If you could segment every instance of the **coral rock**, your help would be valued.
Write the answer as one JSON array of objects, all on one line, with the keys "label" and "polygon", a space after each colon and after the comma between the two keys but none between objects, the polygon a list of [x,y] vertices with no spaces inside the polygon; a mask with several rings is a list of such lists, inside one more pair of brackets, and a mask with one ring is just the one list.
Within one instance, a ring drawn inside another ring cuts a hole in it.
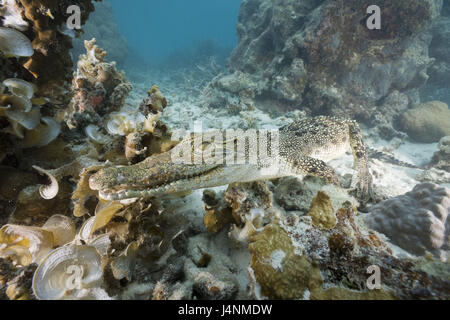
[{"label": "coral rock", "polygon": [[308,288],[312,278],[320,278],[320,274],[318,269],[313,267],[306,257],[295,254],[293,245],[289,236],[286,231],[279,226],[275,225],[269,225],[260,233],[253,237],[249,249],[252,255],[251,265],[256,281],[261,287],[261,294],[271,299],[301,299]]},{"label": "coral rock", "polygon": [[450,246],[449,238],[445,235],[449,233],[450,228],[447,218],[450,212],[450,189],[429,183],[424,183],[416,186],[412,191],[405,194],[382,202],[373,207],[370,212],[364,219],[365,223],[370,227],[388,236],[392,242],[407,251],[417,255],[423,255],[428,251],[433,253],[440,257],[444,250]]},{"label": "coral rock", "polygon": [[450,135],[450,111],[446,103],[437,101],[433,101],[421,105],[414,109],[409,110],[400,117],[399,124],[400,129],[406,132],[409,136],[411,138],[418,142],[430,143],[433,142],[438,142],[442,137]]},{"label": "coral rock", "polygon": [[109,63],[105,61],[106,51],[102,50],[96,43],[96,38],[89,41],[85,41],[86,54],[80,56],[73,82],[72,97],[66,117],[66,121],[70,129],[98,122],[104,116],[121,108],[126,98],[131,91],[132,87],[123,74],[116,69],[115,63]]},{"label": "coral rock", "polygon": [[325,229],[330,229],[335,226],[337,221],[331,201],[330,197],[326,193],[319,191],[316,196],[313,200],[311,204],[309,214],[312,218],[312,223],[313,221],[314,226]]}]

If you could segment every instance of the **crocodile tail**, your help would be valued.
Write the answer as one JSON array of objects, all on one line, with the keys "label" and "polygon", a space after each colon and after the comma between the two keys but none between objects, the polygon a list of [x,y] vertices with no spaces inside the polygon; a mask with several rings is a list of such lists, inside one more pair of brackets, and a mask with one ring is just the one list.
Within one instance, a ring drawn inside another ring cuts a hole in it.
[{"label": "crocodile tail", "polygon": [[387,153],[370,148],[367,148],[369,158],[381,160],[392,164],[409,168],[416,169],[421,169],[421,168],[415,165],[402,161]]}]

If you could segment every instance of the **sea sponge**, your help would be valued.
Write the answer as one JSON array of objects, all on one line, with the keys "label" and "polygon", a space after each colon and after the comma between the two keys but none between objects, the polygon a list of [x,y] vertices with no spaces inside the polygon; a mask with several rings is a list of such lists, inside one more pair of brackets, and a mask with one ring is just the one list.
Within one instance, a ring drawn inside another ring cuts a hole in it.
[{"label": "sea sponge", "polygon": [[418,142],[428,143],[437,142],[443,137],[450,135],[450,111],[447,104],[439,101],[433,101],[418,106],[417,108],[409,110],[400,116],[398,125],[400,129],[408,134],[410,138]]},{"label": "sea sponge", "polygon": [[413,190],[403,195],[390,199],[384,201],[371,208],[370,213],[364,217],[364,222],[371,228],[388,236],[393,243],[407,251],[416,255],[424,255],[428,251],[443,259],[444,251],[450,249],[450,239],[447,234],[450,234],[450,227],[448,223],[448,218],[450,211],[450,189],[430,183],[425,183],[415,186]]},{"label": "sea sponge", "polygon": [[449,172],[450,172],[450,136],[447,136],[442,138],[439,142],[438,146],[439,150],[434,154],[430,164],[432,166],[435,168]]},{"label": "sea sponge", "polygon": [[271,208],[273,203],[273,196],[268,187],[267,182],[261,181],[256,182],[231,184],[228,188],[225,194],[225,198],[228,204],[228,206],[232,208],[233,216],[236,221],[241,221],[241,223],[245,223],[247,213],[248,215],[253,208],[267,209]]},{"label": "sea sponge", "polygon": [[0,27],[0,53],[7,57],[31,57],[34,53],[34,51],[30,40],[24,35],[20,32],[14,29],[2,27]]},{"label": "sea sponge", "polygon": [[308,212],[312,199],[316,193],[307,185],[307,183],[295,177],[287,177],[279,180],[274,191],[274,198],[278,204],[282,207],[287,211],[297,211]]},{"label": "sea sponge", "polygon": [[163,112],[164,108],[166,108],[167,104],[167,101],[157,85],[155,85],[147,92],[148,96],[148,98],[144,99],[141,104],[140,106],[140,110],[144,115],[148,115],[150,113],[157,114]]}]

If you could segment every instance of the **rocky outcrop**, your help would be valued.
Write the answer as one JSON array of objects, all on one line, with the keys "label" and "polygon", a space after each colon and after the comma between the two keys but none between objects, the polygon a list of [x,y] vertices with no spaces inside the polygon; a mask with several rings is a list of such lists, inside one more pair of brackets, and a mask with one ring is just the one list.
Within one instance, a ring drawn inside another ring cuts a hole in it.
[{"label": "rocky outcrop", "polygon": [[337,114],[368,120],[373,112],[384,103],[384,99],[396,91],[407,94],[416,101],[417,91],[428,80],[427,69],[433,62],[428,53],[428,47],[431,41],[429,26],[439,15],[443,1],[420,0],[379,1],[383,22],[381,30],[369,30],[366,25],[366,11],[371,2],[356,0],[346,1],[244,0],[240,10],[238,26],[239,43],[229,61],[230,74],[217,77],[205,91],[205,102],[212,107],[224,108],[236,105],[244,109],[254,106],[258,108],[274,112],[290,109],[302,109],[312,114]]}]

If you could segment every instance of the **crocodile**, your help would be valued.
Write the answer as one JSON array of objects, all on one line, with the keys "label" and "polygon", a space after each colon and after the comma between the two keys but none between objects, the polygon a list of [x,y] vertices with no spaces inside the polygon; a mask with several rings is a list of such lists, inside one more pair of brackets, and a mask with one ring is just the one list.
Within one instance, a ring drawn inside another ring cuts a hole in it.
[{"label": "crocodile", "polygon": [[[258,154],[256,162],[245,161],[239,164],[202,161],[198,163],[179,163],[173,161],[174,152],[180,152],[178,147],[183,146],[194,152],[199,149],[194,147],[194,134],[190,134],[173,149],[163,153],[151,156],[140,163],[128,166],[106,167],[90,176],[89,183],[91,189],[99,192],[99,197],[108,201],[118,201],[142,198],[162,197],[169,195],[185,193],[199,189],[215,187],[233,183],[275,179],[288,176],[295,176],[302,178],[307,175],[311,175],[324,179],[329,183],[339,185],[339,180],[337,174],[326,162],[339,157],[351,149],[354,160],[354,171],[353,186],[356,190],[357,199],[365,203],[374,199],[372,177],[369,171],[367,150],[363,142],[361,129],[356,121],[337,117],[320,116],[295,121],[278,130],[276,155],[266,151],[266,157]],[[204,151],[218,146],[212,140],[201,145],[200,149]],[[218,139],[218,143],[223,147],[224,153],[230,149],[228,141]],[[248,160],[248,144],[246,144],[244,151]],[[233,139],[234,144],[238,143]]]}]

